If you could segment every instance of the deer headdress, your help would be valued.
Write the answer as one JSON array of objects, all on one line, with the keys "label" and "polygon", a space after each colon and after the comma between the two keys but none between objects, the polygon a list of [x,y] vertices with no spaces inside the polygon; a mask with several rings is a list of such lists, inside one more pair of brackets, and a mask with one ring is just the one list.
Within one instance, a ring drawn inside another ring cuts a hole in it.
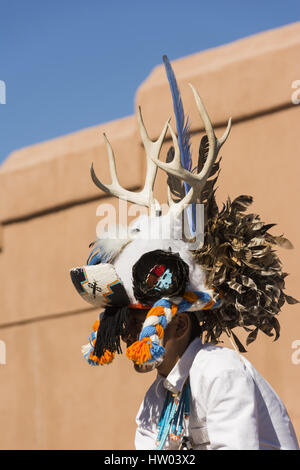
[{"label": "deer headdress", "polygon": [[[195,313],[206,336],[205,341],[218,341],[223,331],[233,338],[240,351],[245,351],[232,329],[240,325],[248,331],[247,345],[255,339],[259,329],[271,337],[275,331],[275,340],[279,335],[279,324],[276,317],[285,301],[295,303],[295,299],[284,294],[284,276],[279,259],[271,247],[275,244],[291,248],[290,242],[281,236],[277,237],[267,233],[273,224],[265,225],[256,214],[243,214],[253,199],[249,196],[239,196],[233,201],[228,200],[220,211],[216,202],[214,186],[218,176],[220,158],[217,162],[218,152],[229,135],[231,124],[230,118],[222,138],[218,139],[203,103],[195,88],[190,85],[205,131],[200,144],[198,165],[193,169],[190,147],[189,123],[185,116],[175,77],[168,59],[163,57],[172,94],[177,128],[177,136],[167,120],[158,139],[153,142],[149,137],[144,124],[140,107],[137,115],[140,134],[146,152],[146,177],[142,191],[128,191],[119,184],[113,150],[105,134],[105,138],[112,183],[105,186],[98,178],[92,165],[91,176],[95,185],[112,196],[149,208],[149,217],[141,216],[128,227],[122,237],[112,238],[109,230],[91,244],[92,248],[86,265],[71,270],[71,278],[77,290],[83,298],[96,307],[103,307],[104,311],[94,326],[88,345],[83,347],[83,353],[88,362],[93,365],[106,364],[111,362],[116,352],[121,353],[120,338],[126,331],[131,308],[145,308],[149,310],[138,340],[127,349],[127,356],[137,364],[144,364],[154,367],[163,360],[164,352],[162,341],[165,329],[176,313],[186,311]],[[161,215],[160,205],[153,195],[154,184],[158,167],[167,173],[169,209],[167,215]],[[197,245],[197,207],[201,203],[204,207],[203,241]],[[159,157],[168,129],[173,142],[165,162]],[[182,221],[185,212],[188,220],[189,237],[182,237]],[[167,226],[169,236],[161,236]]]}]

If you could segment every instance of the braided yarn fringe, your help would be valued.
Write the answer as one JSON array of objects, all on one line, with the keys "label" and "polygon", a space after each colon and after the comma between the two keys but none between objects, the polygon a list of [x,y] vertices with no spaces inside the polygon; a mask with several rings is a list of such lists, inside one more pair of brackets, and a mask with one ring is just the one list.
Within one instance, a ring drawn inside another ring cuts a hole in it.
[{"label": "braided yarn fringe", "polygon": [[128,358],[138,364],[152,363],[154,362],[158,363],[162,361],[165,351],[161,343],[165,328],[176,314],[187,311],[195,311],[212,309],[218,307],[221,302],[220,297],[210,291],[209,292],[195,291],[191,292],[187,291],[182,298],[172,299],[162,298],[155,303],[148,313],[138,340],[127,348],[126,354]]},{"label": "braided yarn fringe", "polygon": [[99,327],[99,320],[93,324],[93,330],[89,339],[89,344],[82,346],[82,352],[83,356],[90,365],[95,366],[109,364],[113,361],[115,354],[110,352],[109,350],[105,350],[102,356],[99,357],[94,354],[94,350],[97,336],[97,332]]}]

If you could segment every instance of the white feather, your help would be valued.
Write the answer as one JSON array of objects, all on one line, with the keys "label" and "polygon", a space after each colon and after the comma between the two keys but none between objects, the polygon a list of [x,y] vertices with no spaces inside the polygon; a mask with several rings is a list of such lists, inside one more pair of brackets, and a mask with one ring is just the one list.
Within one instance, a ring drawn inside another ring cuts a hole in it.
[{"label": "white feather", "polygon": [[122,248],[128,244],[132,239],[129,237],[127,228],[120,225],[113,225],[97,239],[94,244],[94,248],[99,248],[101,254],[101,258],[106,262],[110,262],[121,252]]}]

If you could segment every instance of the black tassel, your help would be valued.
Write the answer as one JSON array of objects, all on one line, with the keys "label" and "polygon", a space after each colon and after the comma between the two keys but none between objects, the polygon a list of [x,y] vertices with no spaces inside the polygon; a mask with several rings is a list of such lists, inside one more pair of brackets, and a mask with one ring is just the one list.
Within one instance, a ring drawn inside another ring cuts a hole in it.
[{"label": "black tassel", "polygon": [[100,317],[100,323],[98,328],[96,341],[94,350],[94,354],[99,358],[103,355],[106,350],[108,350],[112,353],[116,351],[118,354],[122,354],[122,351],[120,342],[121,336],[125,334],[127,330],[128,324],[128,320],[129,312],[128,305],[124,307],[107,307],[103,313]]}]

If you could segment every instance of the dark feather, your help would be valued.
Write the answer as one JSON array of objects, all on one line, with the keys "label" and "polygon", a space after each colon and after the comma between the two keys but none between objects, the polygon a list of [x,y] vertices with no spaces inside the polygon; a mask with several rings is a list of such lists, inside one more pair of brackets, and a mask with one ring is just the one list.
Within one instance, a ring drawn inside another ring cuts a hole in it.
[{"label": "dark feather", "polygon": [[299,301],[291,296],[287,295],[285,295],[285,298],[288,304],[295,304],[299,303]]},{"label": "dark feather", "polygon": [[243,353],[248,352],[246,350],[240,341],[235,334],[231,331],[231,334],[233,338],[236,345],[237,346],[240,353]]},{"label": "dark feather", "polygon": [[[180,200],[185,196],[185,192],[184,187],[182,181],[178,178],[170,174],[168,174],[167,183],[171,191],[171,193],[175,202],[179,201]],[[173,145],[168,151],[166,159],[167,164],[173,160],[175,151]]]},{"label": "dark feather", "polygon": [[231,203],[232,210],[242,212],[244,212],[253,201],[253,198],[250,196],[245,195],[241,195],[239,196],[233,200],[232,205]]},{"label": "dark feather", "polygon": [[270,321],[270,322],[273,327],[275,331],[275,336],[274,341],[275,341],[279,338],[280,334],[280,325],[277,319],[273,316]]},{"label": "dark feather", "polygon": [[219,211],[218,205],[213,206],[211,202],[215,199],[205,195],[210,203],[206,209],[205,239],[203,247],[194,252],[197,261],[206,272],[208,285],[222,293],[223,302],[219,308],[213,311],[204,319],[203,326],[207,338],[219,341],[220,332],[228,331],[236,327],[251,328],[247,341],[247,345],[255,341],[259,330],[268,336],[278,339],[280,332],[280,324],[275,316],[279,313],[285,303],[295,304],[299,301],[284,293],[286,273],[282,271],[281,262],[273,247],[278,245],[290,248],[290,242],[284,241],[280,244],[279,237],[273,236],[267,232],[275,225],[262,222],[257,214],[246,214],[245,211],[252,202],[252,196],[242,195],[236,198],[231,202],[230,197]]},{"label": "dark feather", "polygon": [[206,134],[201,138],[199,149],[199,152],[197,169],[197,173],[200,173],[202,170],[206,161],[208,155],[209,147],[208,138]]},{"label": "dark feather", "polygon": [[256,340],[258,332],[258,327],[256,328],[249,334],[247,338],[246,343],[247,346],[251,343]]}]

